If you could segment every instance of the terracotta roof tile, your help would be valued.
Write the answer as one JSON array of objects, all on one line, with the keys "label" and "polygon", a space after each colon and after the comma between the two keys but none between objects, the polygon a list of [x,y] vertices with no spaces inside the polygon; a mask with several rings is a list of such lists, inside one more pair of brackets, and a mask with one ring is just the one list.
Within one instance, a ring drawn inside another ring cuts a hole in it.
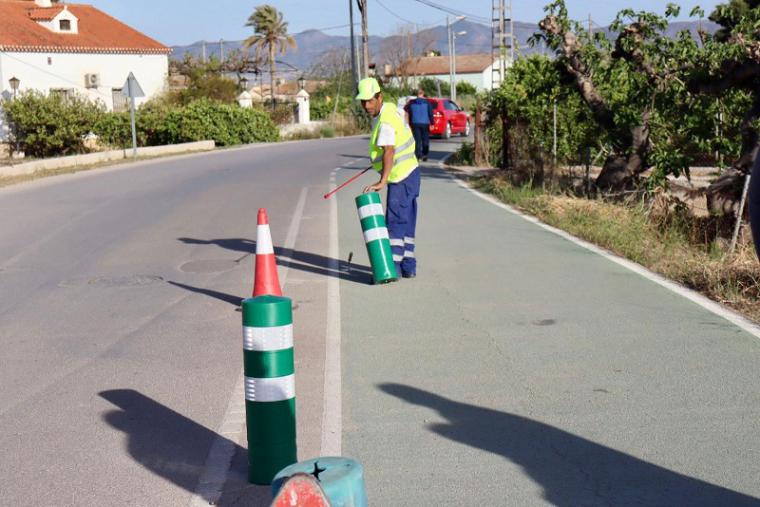
[{"label": "terracotta roof tile", "polygon": [[[421,76],[428,75],[449,74],[449,56],[433,56],[431,57],[417,57],[405,62],[401,69],[405,75],[416,75]],[[482,72],[490,66],[494,61],[491,54],[473,54],[469,55],[458,55],[456,58],[456,67],[457,73],[477,73]]]},{"label": "terracotta roof tile", "polygon": [[64,10],[64,6],[56,6],[58,7],[46,8],[38,8],[29,10],[29,15],[30,19],[37,21],[48,21],[54,19],[60,12]]},{"label": "terracotta roof tile", "polygon": [[[11,52],[105,53],[160,54],[170,54],[171,49],[91,6],[82,4],[66,4],[66,8],[79,20],[77,34],[52,32],[30,17],[33,12],[35,16],[44,16],[40,11],[55,11],[56,16],[62,7],[58,6],[48,9],[41,9],[32,2],[20,0],[0,0],[0,50]],[[37,17],[40,21],[46,18]]]}]

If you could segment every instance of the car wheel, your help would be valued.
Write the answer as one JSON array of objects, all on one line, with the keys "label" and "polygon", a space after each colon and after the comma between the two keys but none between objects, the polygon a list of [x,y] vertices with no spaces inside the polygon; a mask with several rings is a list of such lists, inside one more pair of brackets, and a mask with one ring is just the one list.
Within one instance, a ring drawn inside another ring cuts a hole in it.
[{"label": "car wheel", "polygon": [[462,136],[467,137],[470,135],[470,122],[468,121],[462,134]]},{"label": "car wheel", "polygon": [[443,139],[450,139],[451,137],[451,123],[446,123],[445,129],[443,135],[442,134]]}]

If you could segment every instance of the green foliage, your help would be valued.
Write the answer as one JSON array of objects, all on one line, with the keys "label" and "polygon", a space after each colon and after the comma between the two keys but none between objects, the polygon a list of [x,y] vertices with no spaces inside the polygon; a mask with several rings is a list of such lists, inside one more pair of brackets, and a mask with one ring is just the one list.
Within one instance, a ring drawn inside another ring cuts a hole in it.
[{"label": "green foliage", "polygon": [[320,137],[325,138],[331,138],[335,137],[336,133],[336,131],[334,127],[330,126],[325,126],[320,129],[319,134],[320,132]]},{"label": "green foliage", "polygon": [[18,138],[20,149],[30,156],[38,158],[83,153],[87,151],[83,144],[83,137],[91,131],[94,124],[105,114],[105,106],[101,103],[94,103],[79,95],[68,97],[53,94],[48,96],[36,91],[20,93],[16,99],[3,101],[2,107],[10,123],[16,127],[12,130],[13,142]]},{"label": "green foliage", "polygon": [[457,96],[473,95],[477,95],[477,90],[471,83],[462,81],[464,82],[458,82],[456,85]]},{"label": "green foliage", "polygon": [[[239,107],[201,99],[179,108],[150,109],[141,109],[136,116],[136,125],[139,145],[145,146],[173,144],[213,139],[217,145],[224,146],[261,142],[276,141],[279,137],[278,130],[267,113],[260,110]],[[116,147],[126,147],[131,145],[131,127],[128,113],[115,113],[104,117],[96,125],[94,130],[101,138],[102,142]]]},{"label": "green foliage", "polygon": [[196,100],[207,99],[229,104],[235,104],[240,90],[236,81],[223,74],[224,68],[221,62],[213,56],[205,62],[187,53],[182,61],[172,61],[171,67],[173,71],[187,77],[188,81],[186,88],[179,90],[173,90],[166,94],[162,99],[155,102],[162,102],[168,105],[186,105]]},{"label": "green foliage", "polygon": [[[501,118],[507,118],[512,130],[520,125],[528,129],[530,148],[544,154],[551,153],[553,122],[552,104],[557,103],[557,158],[560,163],[578,164],[586,160],[586,154],[604,165],[618,163],[630,168],[635,176],[651,168],[650,186],[665,185],[669,175],[688,174],[688,167],[697,164],[715,165],[724,159],[746,158],[757,120],[760,105],[752,103],[760,82],[759,72],[753,78],[747,71],[748,59],[756,67],[760,60],[760,0],[736,0],[718,7],[711,18],[724,26],[726,32],[713,38],[702,32],[698,41],[686,30],[671,38],[665,35],[671,19],[680,15],[680,8],[671,2],[664,6],[664,15],[631,9],[622,9],[611,25],[614,41],[598,32],[592,37],[582,24],[569,19],[564,0],[555,0],[545,7],[547,15],[531,42],[543,41],[554,53],[553,58],[532,57],[518,60],[500,89],[488,97],[486,104],[490,113],[488,127],[493,144],[501,144]],[[693,9],[692,15],[701,15],[701,9]]]},{"label": "green foliage", "polygon": [[[451,88],[449,83],[443,81],[435,78],[421,78],[417,86],[422,89],[427,97],[446,97],[450,96]],[[438,92],[440,86],[440,94]]]}]

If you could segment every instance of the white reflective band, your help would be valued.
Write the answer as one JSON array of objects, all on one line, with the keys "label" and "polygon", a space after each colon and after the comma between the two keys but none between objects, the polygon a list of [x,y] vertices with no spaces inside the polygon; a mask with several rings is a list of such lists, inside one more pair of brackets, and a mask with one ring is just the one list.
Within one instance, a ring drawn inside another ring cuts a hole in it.
[{"label": "white reflective band", "polygon": [[384,215],[384,212],[381,204],[377,203],[373,203],[367,205],[361,206],[358,210],[360,220],[371,216]]},{"label": "white reflective band", "polygon": [[415,141],[413,137],[412,136],[409,140],[400,146],[394,148],[394,151],[397,153],[402,151],[414,145]]},{"label": "white reflective band", "polygon": [[412,153],[405,154],[398,157],[394,158],[394,168],[399,163],[408,159],[414,158],[416,154]]},{"label": "white reflective band", "polygon": [[265,224],[263,225],[257,225],[257,233],[256,254],[273,254],[274,252],[269,225]]},{"label": "white reflective band", "polygon": [[245,350],[254,351],[274,351],[288,349],[293,347],[293,327],[291,323],[289,325],[273,327],[243,327],[243,342]]},{"label": "white reflective band", "polygon": [[408,251],[408,250],[404,252],[404,258],[415,258],[415,254],[414,251]]},{"label": "white reflective band", "polygon": [[404,256],[399,255],[395,254],[393,256],[393,261],[396,262],[400,262],[403,260]]},{"label": "white reflective band", "polygon": [[388,239],[389,237],[388,233],[387,228],[383,227],[379,227],[371,229],[364,231],[364,235],[365,243],[369,243],[369,242],[381,239]]},{"label": "white reflective band", "polygon": [[247,401],[258,402],[271,402],[287,400],[295,397],[295,378],[293,374],[287,376],[272,378],[257,378],[245,377],[245,397]]},{"label": "white reflective band", "polygon": [[404,245],[404,241],[400,239],[390,239],[390,242],[391,246],[396,246],[403,247]]},{"label": "white reflective band", "polygon": [[414,245],[415,243],[415,238],[411,237],[405,237],[404,239],[404,243]]}]

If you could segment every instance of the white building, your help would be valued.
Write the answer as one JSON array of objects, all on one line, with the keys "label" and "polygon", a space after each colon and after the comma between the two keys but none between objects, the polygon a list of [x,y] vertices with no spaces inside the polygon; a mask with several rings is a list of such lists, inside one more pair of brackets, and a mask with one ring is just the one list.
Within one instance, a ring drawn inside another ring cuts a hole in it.
[{"label": "white building", "polygon": [[[168,57],[171,49],[89,5],[79,4],[64,4],[50,0],[0,0],[0,95],[5,98],[13,98],[12,79],[18,80],[17,93],[32,89],[46,93],[71,94],[76,92],[103,103],[108,110],[123,110],[127,105],[121,89],[131,71],[147,96],[137,100],[138,104],[163,90],[168,76]],[[0,137],[4,129],[0,123]]]},{"label": "white building", "polygon": [[[424,56],[413,58],[405,62],[396,69],[386,68],[386,78],[390,79],[392,83],[398,85],[401,81],[398,76],[402,75],[407,77],[407,81],[412,87],[416,87],[421,78],[438,79],[448,84],[450,76],[449,71],[450,56]],[[491,54],[474,54],[470,55],[456,55],[456,83],[467,82],[474,86],[479,91],[492,90],[492,78],[495,73],[498,79],[498,73],[493,72],[494,66],[498,72],[501,66],[500,58],[494,59]],[[506,68],[510,68],[511,64],[507,59]]]}]

